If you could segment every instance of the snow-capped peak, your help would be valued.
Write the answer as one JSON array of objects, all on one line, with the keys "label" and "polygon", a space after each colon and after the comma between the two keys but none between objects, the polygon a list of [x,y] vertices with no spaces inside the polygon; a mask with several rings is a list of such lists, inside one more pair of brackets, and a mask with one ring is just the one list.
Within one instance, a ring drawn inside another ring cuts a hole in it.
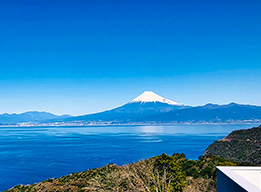
[{"label": "snow-capped peak", "polygon": [[153,103],[158,102],[165,103],[171,105],[182,105],[178,103],[167,99],[162,97],[151,91],[146,91],[144,92],[140,95],[131,101],[130,103],[140,103],[155,102]]}]

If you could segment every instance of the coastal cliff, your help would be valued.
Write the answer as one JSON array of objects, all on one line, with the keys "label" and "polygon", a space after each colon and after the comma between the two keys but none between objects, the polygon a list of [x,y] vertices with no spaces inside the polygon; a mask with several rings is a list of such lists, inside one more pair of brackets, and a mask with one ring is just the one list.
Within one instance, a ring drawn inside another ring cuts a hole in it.
[{"label": "coastal cliff", "polygon": [[219,156],[225,159],[233,161],[246,162],[257,164],[261,164],[261,126],[257,127],[255,127],[250,129],[242,130],[238,130],[234,131],[224,138],[216,141],[208,147],[204,154],[205,155],[212,155]]}]

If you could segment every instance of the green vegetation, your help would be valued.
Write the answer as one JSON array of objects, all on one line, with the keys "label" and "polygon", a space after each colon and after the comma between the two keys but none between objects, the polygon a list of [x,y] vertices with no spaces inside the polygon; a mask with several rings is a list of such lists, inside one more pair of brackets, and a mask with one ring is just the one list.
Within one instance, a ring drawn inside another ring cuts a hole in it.
[{"label": "green vegetation", "polygon": [[216,166],[224,165],[228,166],[230,165],[234,166],[239,165],[252,165],[243,163],[228,161],[219,157],[211,156],[202,156],[196,161],[187,159],[184,154],[174,154],[170,156],[164,154],[142,161],[124,166],[119,166],[112,164],[107,165],[101,168],[92,169],[79,173],[75,173],[55,179],[51,179],[32,185],[19,185],[7,191],[14,192],[22,191],[25,192],[48,191],[75,191],[79,192],[86,191],[98,191],[102,192],[107,191],[115,191],[119,192],[124,191],[159,192],[182,191],[186,192],[197,191],[216,191]]},{"label": "green vegetation", "polygon": [[205,155],[214,155],[222,157],[222,158],[234,161],[244,162],[248,162],[256,164],[261,164],[261,126],[250,129],[234,131],[228,135],[228,136],[221,140],[216,141],[211,145],[208,148],[205,153]]}]

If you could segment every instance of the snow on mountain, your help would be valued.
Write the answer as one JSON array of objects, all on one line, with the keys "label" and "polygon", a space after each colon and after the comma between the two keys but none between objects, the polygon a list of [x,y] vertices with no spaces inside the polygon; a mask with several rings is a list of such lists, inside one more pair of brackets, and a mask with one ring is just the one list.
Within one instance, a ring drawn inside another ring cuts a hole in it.
[{"label": "snow on mountain", "polygon": [[152,102],[157,103],[155,102],[165,103],[171,105],[176,105],[180,106],[183,105],[176,102],[170,100],[162,97],[155,93],[151,91],[146,91],[144,92],[140,95],[131,101],[130,103],[143,103]]}]

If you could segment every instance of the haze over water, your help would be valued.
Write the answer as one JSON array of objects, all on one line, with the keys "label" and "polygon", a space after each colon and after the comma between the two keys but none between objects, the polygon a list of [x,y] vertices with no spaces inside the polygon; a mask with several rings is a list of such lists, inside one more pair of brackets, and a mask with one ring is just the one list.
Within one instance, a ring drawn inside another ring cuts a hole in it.
[{"label": "haze over water", "polygon": [[100,167],[110,163],[121,165],[137,161],[164,153],[170,154],[177,153],[184,153],[189,159],[197,159],[213,141],[224,137],[233,130],[252,127],[255,125],[184,125],[180,126],[117,126],[95,127],[14,127],[0,128],[0,191],[10,188],[18,184],[27,184],[41,181],[49,178],[58,177],[75,172],[83,171],[92,168]]}]

